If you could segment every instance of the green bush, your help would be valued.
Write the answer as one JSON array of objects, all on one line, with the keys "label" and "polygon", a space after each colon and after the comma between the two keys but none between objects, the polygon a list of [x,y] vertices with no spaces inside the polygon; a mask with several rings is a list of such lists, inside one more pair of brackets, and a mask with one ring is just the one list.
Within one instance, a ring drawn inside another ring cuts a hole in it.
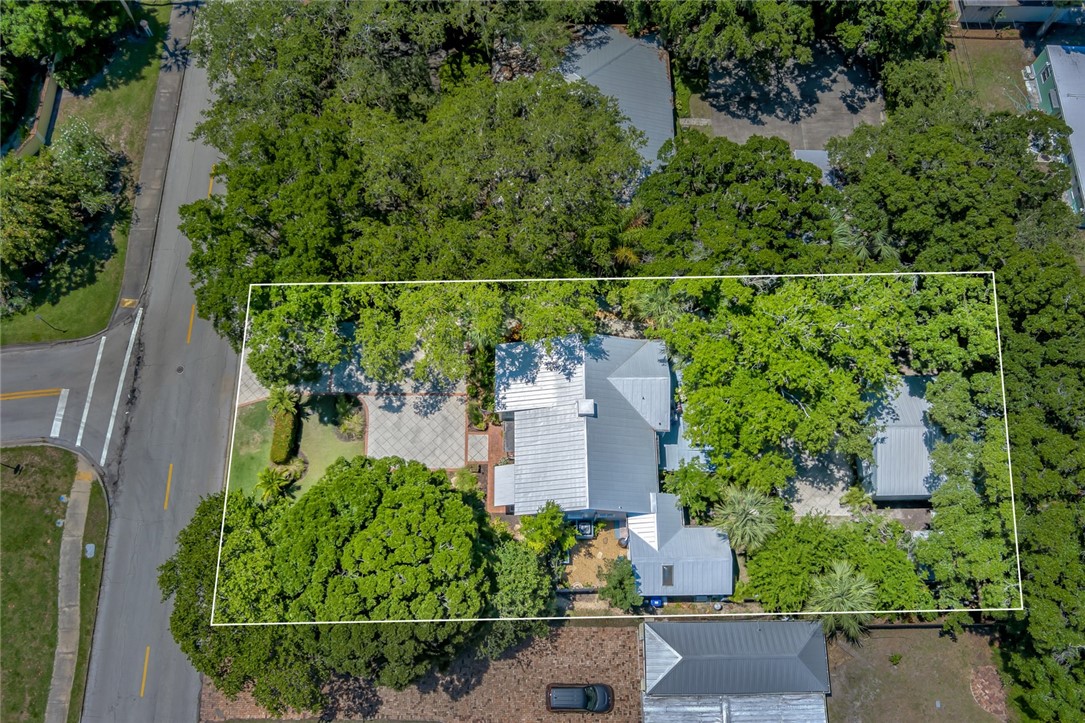
[{"label": "green bush", "polygon": [[270,453],[270,461],[275,464],[283,464],[287,462],[293,453],[296,433],[296,415],[281,410],[273,415],[273,432]]},{"label": "green bush", "polygon": [[630,612],[643,605],[643,599],[637,592],[635,574],[631,561],[623,556],[611,561],[597,573],[598,579],[605,584],[598,591],[599,598],[607,602],[616,608]]}]

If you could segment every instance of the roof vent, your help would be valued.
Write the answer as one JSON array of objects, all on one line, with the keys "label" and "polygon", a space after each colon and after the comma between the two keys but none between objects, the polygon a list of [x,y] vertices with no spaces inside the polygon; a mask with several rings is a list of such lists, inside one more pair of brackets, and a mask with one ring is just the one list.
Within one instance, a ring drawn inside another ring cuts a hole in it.
[{"label": "roof vent", "polygon": [[582,399],[577,402],[577,413],[579,417],[596,417],[596,402],[592,399]]}]

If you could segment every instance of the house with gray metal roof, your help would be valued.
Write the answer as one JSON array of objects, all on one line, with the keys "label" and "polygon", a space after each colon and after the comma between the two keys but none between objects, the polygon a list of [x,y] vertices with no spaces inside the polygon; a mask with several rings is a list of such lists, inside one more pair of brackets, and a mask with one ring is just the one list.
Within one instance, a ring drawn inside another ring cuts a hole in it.
[{"label": "house with gray metal roof", "polygon": [[1085,197],[1082,190],[1085,168],[1085,47],[1050,45],[1043,50],[1026,75],[1035,101],[1041,110],[1048,114],[1062,118],[1071,129],[1069,138],[1070,152],[1064,160],[1071,169],[1071,185],[1064,198],[1085,224]]},{"label": "house with gray metal roof", "polygon": [[757,622],[646,622],[642,627],[644,666],[642,710],[644,723],[664,723],[742,721],[827,721],[826,695],[831,693],[826,645],[821,625],[814,621]]},{"label": "house with gray metal roof", "polygon": [[933,377],[921,376],[907,376],[891,389],[887,398],[878,401],[871,407],[870,417],[879,428],[874,438],[873,465],[862,460],[860,467],[863,484],[876,501],[926,501],[943,480],[932,470],[931,453],[936,443],[943,436],[940,429],[929,418],[930,403],[925,399],[926,387]]},{"label": "house with gray metal roof", "polygon": [[630,515],[627,520],[629,557],[634,568],[638,593],[645,597],[660,597],[664,598],[705,596],[716,597],[730,596],[733,591],[733,560],[727,536],[711,527],[689,527],[684,524],[684,515],[677,495],[653,493],[650,497],[652,510],[649,514]]},{"label": "house with gray metal roof", "polygon": [[536,514],[550,499],[560,505],[570,518],[624,519],[629,514],[653,512],[651,495],[659,490],[659,434],[670,430],[672,406],[671,372],[663,342],[597,335],[585,341],[576,336],[541,341],[500,344],[496,347],[495,408],[512,425],[514,441],[513,464],[495,468],[495,500],[512,501],[515,514]]},{"label": "house with gray metal roof", "polygon": [[576,41],[567,48],[559,70],[568,81],[582,80],[598,88],[602,94],[615,99],[622,113],[632,126],[643,133],[646,141],[640,152],[649,173],[658,167],[658,154],[664,142],[674,137],[673,97],[668,57],[658,38],[651,33],[634,39],[617,26],[595,25],[581,28]]}]

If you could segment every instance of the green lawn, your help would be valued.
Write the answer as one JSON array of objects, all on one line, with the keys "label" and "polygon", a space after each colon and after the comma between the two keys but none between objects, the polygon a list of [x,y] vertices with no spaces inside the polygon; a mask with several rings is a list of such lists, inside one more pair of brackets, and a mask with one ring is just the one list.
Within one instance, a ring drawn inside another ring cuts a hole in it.
[{"label": "green lawn", "polygon": [[[130,178],[129,201],[133,196],[132,186],[139,178],[160,63],[160,57],[171,8],[168,4],[143,9],[155,39],[122,40],[106,72],[91,81],[85,94],[75,95],[64,91],[54,134],[74,117],[81,117],[105,137],[112,148],[122,151],[129,161],[125,171]],[[0,330],[0,345],[15,344],[79,338],[93,334],[106,326],[116,304],[123,273],[131,211],[129,203],[116,216],[110,228],[100,234],[98,239],[87,246],[85,268],[94,270],[85,280],[49,279],[35,298],[35,306],[23,313],[5,319]]]},{"label": "green lawn", "polygon": [[235,424],[234,443],[230,466],[230,475],[229,482],[231,491],[238,490],[251,494],[257,482],[257,474],[269,464],[272,431],[270,415],[264,402],[259,402],[242,407],[238,410]]},{"label": "green lawn", "polygon": [[[337,438],[334,411],[334,396],[314,396],[302,406],[302,420],[299,441],[299,451],[308,461],[307,473],[295,489],[295,494],[300,494],[321,478],[328,467],[340,456],[349,457],[364,455],[364,442],[344,442]],[[230,467],[230,489],[251,493],[257,483],[257,474],[269,464],[272,429],[270,416],[264,403],[260,402],[242,407],[237,416],[233,455]]]},{"label": "green lawn", "polygon": [[308,461],[308,469],[299,486],[298,493],[302,492],[322,477],[329,466],[340,457],[350,458],[365,454],[365,446],[363,441],[350,442],[342,441],[336,436],[336,428],[334,409],[334,396],[318,396],[313,398],[305,405],[300,442],[300,449]]},{"label": "green lawn", "polygon": [[83,540],[84,544],[93,543],[96,549],[94,557],[89,559],[84,555],[81,560],[80,577],[80,644],[67,723],[78,723],[80,719],[88,669],[87,665],[93,637],[103,565],[108,523],[108,512],[105,496],[100,484],[93,484]]},{"label": "green lawn", "polygon": [[1027,100],[1021,70],[1035,59],[1019,38],[970,38],[954,37],[949,40],[951,48],[949,64],[951,78],[956,86],[974,90],[981,107],[989,111],[1024,111]]},{"label": "green lawn", "polygon": [[0,579],[4,593],[0,620],[0,718],[6,721],[43,720],[45,711],[57,636],[57,580],[62,529],[54,523],[65,516],[67,505],[58,498],[70,493],[76,470],[76,458],[72,453],[49,447],[4,448],[1,459],[6,466],[23,465],[22,472],[16,476],[6,467],[0,469]]}]

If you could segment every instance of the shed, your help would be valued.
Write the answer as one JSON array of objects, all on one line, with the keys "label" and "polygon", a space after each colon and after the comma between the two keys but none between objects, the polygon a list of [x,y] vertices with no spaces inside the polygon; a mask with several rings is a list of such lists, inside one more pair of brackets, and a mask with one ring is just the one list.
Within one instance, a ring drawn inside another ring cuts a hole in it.
[{"label": "shed", "polygon": [[733,591],[733,559],[727,536],[711,527],[688,527],[684,525],[683,513],[676,495],[652,493],[651,498],[652,512],[648,514],[630,515],[627,521],[629,533],[629,555],[635,571],[638,593],[646,597],[664,597],[729,596]]},{"label": "shed", "polygon": [[943,435],[927,414],[931,404],[925,399],[926,387],[933,377],[921,376],[907,376],[891,389],[887,398],[878,401],[871,407],[870,417],[879,427],[873,441],[873,464],[861,461],[860,468],[865,486],[877,501],[919,501],[928,499],[943,480],[932,471],[931,453],[936,443]]}]

